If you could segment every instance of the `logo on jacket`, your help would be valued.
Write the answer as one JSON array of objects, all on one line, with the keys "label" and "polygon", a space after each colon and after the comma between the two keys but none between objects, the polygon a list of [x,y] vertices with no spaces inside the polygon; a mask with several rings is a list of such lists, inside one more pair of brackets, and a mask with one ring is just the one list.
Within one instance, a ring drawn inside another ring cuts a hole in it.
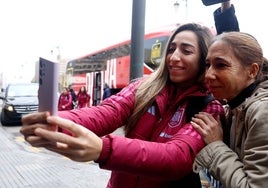
[{"label": "logo on jacket", "polygon": [[183,108],[179,108],[175,113],[171,119],[168,124],[169,124],[170,127],[175,127],[179,126],[182,120],[183,114],[184,114],[184,110]]}]

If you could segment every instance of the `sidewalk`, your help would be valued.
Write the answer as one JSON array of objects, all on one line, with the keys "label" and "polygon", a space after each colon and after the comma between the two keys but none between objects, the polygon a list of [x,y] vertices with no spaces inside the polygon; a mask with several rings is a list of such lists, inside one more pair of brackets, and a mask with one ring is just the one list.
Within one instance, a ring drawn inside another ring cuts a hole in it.
[{"label": "sidewalk", "polygon": [[[25,142],[22,136],[18,134],[15,142],[14,137],[10,138],[8,136],[1,126],[0,127],[0,149],[0,188],[45,188],[49,187],[66,188],[105,188],[110,175],[110,171],[103,170],[98,167],[98,165],[92,162],[84,163],[76,162],[46,150],[42,150],[31,146]],[[210,187],[205,177],[201,174],[203,188],[208,188]],[[120,131],[114,134],[122,134]]]},{"label": "sidewalk", "polygon": [[107,182],[111,172],[99,169],[98,165],[94,163],[83,163],[75,162],[61,156],[53,155],[49,152],[45,153],[41,153],[29,145],[27,150],[23,149],[23,145],[17,144],[10,137],[9,139],[2,127],[0,127],[0,143],[1,141],[0,150],[0,188],[45,188],[49,187],[66,188],[102,188],[106,187]]}]

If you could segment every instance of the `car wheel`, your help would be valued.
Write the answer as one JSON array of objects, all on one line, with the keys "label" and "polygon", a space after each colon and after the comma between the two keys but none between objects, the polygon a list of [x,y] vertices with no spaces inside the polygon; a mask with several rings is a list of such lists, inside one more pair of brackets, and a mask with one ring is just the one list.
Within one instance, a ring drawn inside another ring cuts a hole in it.
[{"label": "car wheel", "polygon": [[2,111],[1,115],[0,120],[1,118],[1,124],[5,126],[10,125],[11,125],[6,119],[4,114]]}]

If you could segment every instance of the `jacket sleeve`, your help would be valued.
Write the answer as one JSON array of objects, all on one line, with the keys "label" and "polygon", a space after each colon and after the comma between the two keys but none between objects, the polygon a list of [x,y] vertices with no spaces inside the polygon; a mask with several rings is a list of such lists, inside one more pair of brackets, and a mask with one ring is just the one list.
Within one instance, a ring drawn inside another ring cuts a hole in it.
[{"label": "jacket sleeve", "polygon": [[[92,131],[99,136],[103,136],[107,134],[111,133],[118,128],[124,125],[133,111],[135,102],[135,91],[137,83],[133,83],[128,86],[115,95],[114,95],[97,106],[92,106],[88,108],[75,109],[68,111],[61,111],[57,113],[60,117],[68,119],[87,128]],[[65,130],[60,130],[68,134],[70,133]]]},{"label": "jacket sleeve", "polygon": [[70,108],[72,108],[72,97],[71,93],[67,94],[69,95],[68,99],[68,103],[65,105],[68,106]]},{"label": "jacket sleeve", "polygon": [[223,12],[221,12],[221,8],[218,8],[218,9],[214,11],[214,19],[217,32],[217,34],[220,34],[224,32],[233,31],[240,31],[238,22],[237,18],[235,14],[235,9],[233,5],[231,5],[231,7]]},{"label": "jacket sleeve", "polygon": [[62,94],[61,93],[58,99],[58,111],[62,110],[61,109],[61,98]]},{"label": "jacket sleeve", "polygon": [[168,179],[176,179],[184,177],[192,171],[192,164],[197,153],[204,145],[204,144],[201,138],[190,136],[191,135],[198,135],[193,129],[189,123],[188,128],[183,130],[188,134],[181,133],[177,134],[171,141],[165,143],[153,142],[137,139],[133,139],[111,134],[103,137],[103,148],[100,157],[95,162],[99,163],[100,168],[109,170],[122,171],[143,176],[149,176]]},{"label": "jacket sleeve", "polygon": [[[164,143],[146,141],[138,139],[133,139],[112,135],[108,135],[103,138],[103,149],[99,158],[96,162],[99,163],[100,167],[105,169],[123,171],[144,176],[150,176],[168,179],[177,179],[183,177],[192,171],[192,167],[196,154],[204,147],[204,143],[201,137],[189,123],[184,126],[168,141]],[[219,103],[211,102],[204,110],[216,116],[223,113],[223,109]]]},{"label": "jacket sleeve", "polygon": [[194,166],[194,170],[198,170],[202,166],[208,169],[210,173],[224,185],[224,187],[233,188],[250,188],[248,187],[260,188],[267,187],[268,183],[268,161],[267,163],[268,155],[268,122],[267,118],[268,114],[267,105],[268,107],[268,102],[267,97],[266,99],[255,102],[247,111],[245,118],[245,131],[247,131],[247,136],[246,134],[244,140],[245,138],[244,151],[242,147],[244,154],[243,159],[240,159],[238,155],[222,142],[220,141],[214,142],[206,146],[197,156]]}]

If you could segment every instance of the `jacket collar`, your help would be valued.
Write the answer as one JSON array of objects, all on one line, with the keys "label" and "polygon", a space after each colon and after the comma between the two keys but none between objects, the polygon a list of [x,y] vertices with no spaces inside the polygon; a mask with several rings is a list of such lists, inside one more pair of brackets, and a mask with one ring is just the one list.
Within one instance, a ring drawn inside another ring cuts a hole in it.
[{"label": "jacket collar", "polygon": [[208,95],[208,90],[206,85],[203,85],[199,83],[188,88],[183,91],[181,90],[177,90],[175,85],[173,84],[167,84],[167,86],[163,88],[163,89],[157,97],[156,95],[156,102],[159,108],[161,114],[168,109],[173,108],[177,108],[179,104],[183,103],[183,101],[184,101],[191,97],[201,96],[205,96]]},{"label": "jacket collar", "polygon": [[251,96],[251,95],[255,89],[257,85],[257,83],[253,83],[246,88],[239,94],[233,99],[231,100],[227,103],[231,109],[233,109],[240,105],[243,101],[250,96]]}]

